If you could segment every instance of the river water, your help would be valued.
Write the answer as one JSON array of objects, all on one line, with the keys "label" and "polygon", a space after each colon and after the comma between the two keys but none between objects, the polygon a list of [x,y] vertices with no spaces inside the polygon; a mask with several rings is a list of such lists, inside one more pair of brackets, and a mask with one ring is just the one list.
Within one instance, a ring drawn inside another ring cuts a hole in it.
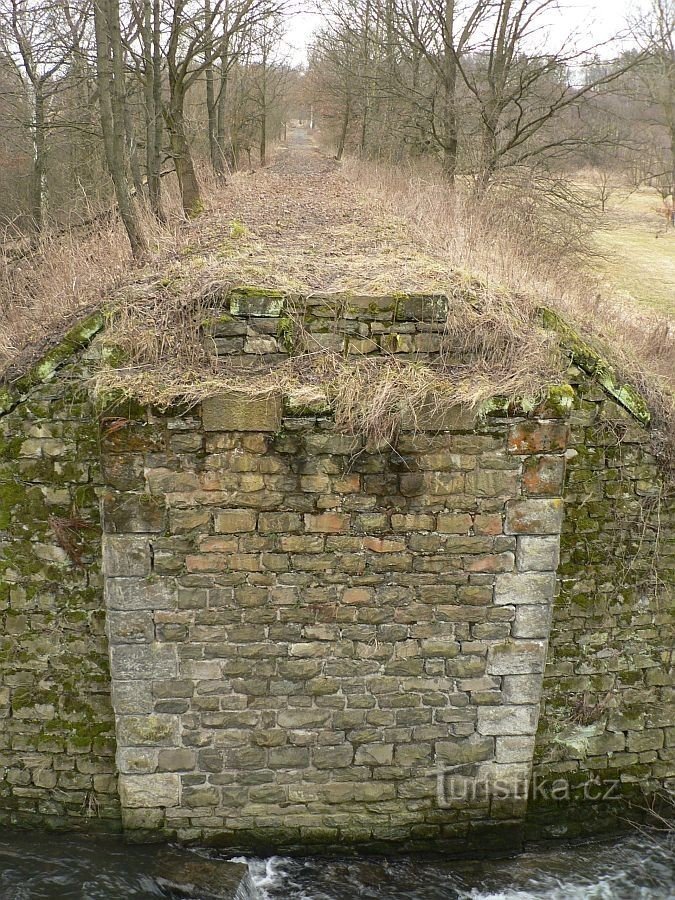
[{"label": "river water", "polygon": [[[247,860],[260,900],[540,900],[673,900],[675,896],[675,838],[635,834],[609,843],[589,843],[533,851],[510,860],[457,862],[434,858],[405,857],[388,859],[359,856],[338,859],[273,857],[266,859],[236,857],[237,861]],[[5,833],[0,839],[0,900],[145,900],[172,896],[150,873],[156,866],[156,850],[148,847],[129,847],[113,841],[97,842],[59,837]],[[201,851],[199,855],[212,860],[218,855]]]}]

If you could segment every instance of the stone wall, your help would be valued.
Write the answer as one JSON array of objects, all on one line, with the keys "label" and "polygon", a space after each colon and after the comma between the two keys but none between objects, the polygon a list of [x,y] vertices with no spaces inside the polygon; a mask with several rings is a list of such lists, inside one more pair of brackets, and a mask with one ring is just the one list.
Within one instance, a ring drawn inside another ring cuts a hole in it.
[{"label": "stone wall", "polygon": [[[101,541],[98,492],[101,481],[97,417],[83,386],[89,360],[76,358],[79,351],[101,324],[88,322],[74,332],[33,371],[0,394],[0,823],[5,824],[96,830],[118,830],[120,825],[114,757],[115,747],[100,567]],[[57,367],[75,352],[76,357],[62,369]]]},{"label": "stone wall", "polygon": [[[17,824],[126,830],[136,838],[173,836],[243,845],[366,844],[464,852],[519,849],[524,837],[601,831],[623,819],[626,804],[597,801],[593,778],[617,783],[623,801],[672,784],[675,698],[673,694],[674,498],[648,449],[647,410],[584,346],[578,355],[593,377],[571,369],[571,386],[558,386],[539,405],[490,402],[478,413],[429,401],[405,409],[398,439],[377,446],[339,431],[324,398],[215,396],[196,407],[161,413],[125,403],[98,414],[86,395],[85,381],[99,353],[88,344],[104,323],[97,316],[73,332],[28,375],[0,393],[0,767],[0,822]],[[272,370],[298,348],[424,362],[452,352],[445,344],[446,297],[283,297],[276,292],[234,291],[204,323],[204,343],[241,370]],[[545,789],[527,797],[531,774]]]},{"label": "stone wall", "polygon": [[[571,426],[566,484],[559,595],[555,605],[534,771],[545,787],[530,808],[533,835],[569,836],[625,826],[627,799],[639,810],[648,806],[647,792],[675,786],[675,493],[658,468],[648,444],[649,435],[593,381],[578,370],[569,374],[579,393]],[[561,798],[550,803],[550,788],[560,778]],[[566,797],[565,784],[571,789],[563,818],[560,803]]]},{"label": "stone wall", "polygon": [[402,435],[393,450],[369,452],[360,440],[337,433],[330,418],[283,416],[280,403],[223,397],[203,402],[201,417],[155,418],[132,429],[125,453],[123,431],[116,433],[114,458],[122,493],[107,498],[105,549],[106,595],[123,812],[126,829],[161,829],[185,839],[217,837],[235,843],[337,841],[467,839],[479,820],[517,818],[523,805],[484,797],[439,809],[437,767],[470,764],[461,773],[469,779],[527,779],[533,750],[562,516],[561,490],[566,427],[560,420],[489,420],[477,425],[467,413],[451,409],[432,433]]}]

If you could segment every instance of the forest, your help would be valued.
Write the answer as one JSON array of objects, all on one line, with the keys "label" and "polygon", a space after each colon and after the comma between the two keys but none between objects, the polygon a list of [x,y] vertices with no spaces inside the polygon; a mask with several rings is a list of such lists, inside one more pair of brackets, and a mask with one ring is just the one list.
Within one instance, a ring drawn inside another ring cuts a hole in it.
[{"label": "forest", "polygon": [[[317,182],[288,179],[279,163],[300,138],[333,166],[322,191],[343,184],[369,208],[399,215],[413,254],[427,247],[452,272],[464,271],[552,305],[631,361],[627,368],[652,372],[660,394],[672,382],[675,255],[675,2],[654,0],[630,6],[614,34],[587,25],[582,15],[554,0],[328,0],[300,5],[274,0],[0,0],[0,309],[0,354],[4,366],[46,329],[103,300],[139,266],[157,270],[220,230],[255,237],[282,224],[299,191],[310,209],[323,203]],[[237,198],[254,192],[257,208],[237,213]],[[330,257],[330,241],[321,246],[325,267]]]},{"label": "forest", "polygon": [[117,209],[137,257],[149,244],[140,221],[147,210],[161,223],[166,219],[163,195],[177,188],[184,217],[196,217],[203,205],[202,175],[224,179],[235,170],[266,166],[271,145],[282,140],[290,120],[307,121],[340,159],[345,154],[439,172],[450,191],[457,181],[480,201],[501,189],[547,192],[569,206],[572,173],[588,172],[591,192],[603,207],[615,182],[654,190],[654,205],[671,206],[675,179],[675,14],[672,0],[656,0],[628,19],[621,33],[603,42],[573,31],[555,41],[546,28],[560,14],[556,0],[328,0],[320,4],[319,24],[309,43],[306,65],[290,62],[284,35],[295,8],[274,0],[0,0],[0,220],[6,241],[48,230],[83,225]]}]

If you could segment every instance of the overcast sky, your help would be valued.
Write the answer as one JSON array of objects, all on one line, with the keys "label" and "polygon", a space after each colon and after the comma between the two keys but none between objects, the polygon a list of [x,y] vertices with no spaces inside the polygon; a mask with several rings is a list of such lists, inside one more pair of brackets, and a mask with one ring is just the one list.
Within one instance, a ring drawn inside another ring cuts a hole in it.
[{"label": "overcast sky", "polygon": [[[627,18],[635,15],[639,8],[647,4],[649,0],[577,0],[562,0],[561,5],[565,7],[558,13],[549,17],[549,39],[553,45],[560,44],[569,33],[576,30],[586,46],[604,41],[624,28]],[[298,12],[289,17],[287,40],[287,54],[294,63],[299,65],[306,62],[306,50],[312,34],[321,21],[320,13]],[[308,2],[304,8],[312,8]]]}]

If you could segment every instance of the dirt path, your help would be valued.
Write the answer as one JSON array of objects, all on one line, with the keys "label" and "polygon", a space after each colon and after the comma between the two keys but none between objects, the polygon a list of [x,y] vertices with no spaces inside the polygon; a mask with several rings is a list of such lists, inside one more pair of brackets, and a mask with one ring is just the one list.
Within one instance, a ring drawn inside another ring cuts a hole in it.
[{"label": "dirt path", "polygon": [[[408,223],[387,211],[375,195],[366,193],[345,177],[341,165],[319,148],[306,128],[289,128],[287,145],[279,148],[269,166],[253,173],[238,173],[226,187],[210,198],[211,212],[197,220],[188,240],[194,248],[196,238],[199,251],[214,254],[225,250],[231,254],[232,267],[239,266],[240,278],[267,286],[275,283],[311,290],[357,290],[363,293],[376,293],[389,290],[439,289],[452,275],[447,263],[430,257],[425,249],[416,245]],[[238,243],[224,240],[233,224],[242,236]]]}]

